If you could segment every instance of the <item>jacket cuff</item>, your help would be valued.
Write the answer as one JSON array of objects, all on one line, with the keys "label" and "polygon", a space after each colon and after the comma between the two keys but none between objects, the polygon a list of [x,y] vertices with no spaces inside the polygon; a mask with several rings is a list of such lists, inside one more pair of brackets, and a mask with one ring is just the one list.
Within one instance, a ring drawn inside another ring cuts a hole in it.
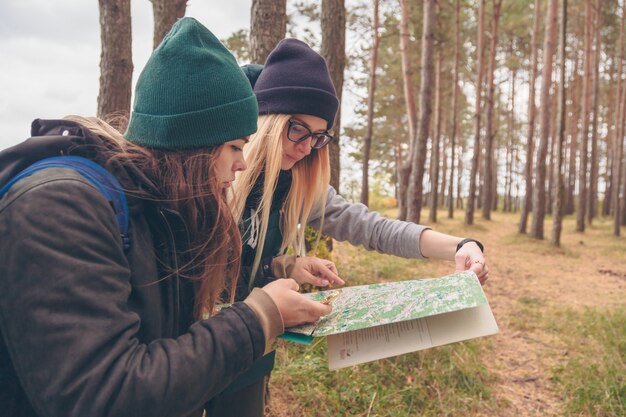
[{"label": "jacket cuff", "polygon": [[284,333],[284,325],[282,317],[278,308],[270,296],[263,290],[259,288],[254,288],[250,295],[244,301],[255,313],[263,329],[265,337],[265,350],[264,355],[274,350],[274,346],[276,337]]},{"label": "jacket cuff", "polygon": [[273,258],[272,263],[272,267],[275,278],[290,278],[294,269],[296,261],[297,256],[287,255],[284,255]]}]

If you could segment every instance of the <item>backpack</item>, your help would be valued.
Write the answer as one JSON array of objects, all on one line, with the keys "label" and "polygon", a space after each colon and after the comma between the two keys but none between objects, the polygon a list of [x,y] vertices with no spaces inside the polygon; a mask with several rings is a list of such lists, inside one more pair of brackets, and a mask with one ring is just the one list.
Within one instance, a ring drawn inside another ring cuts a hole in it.
[{"label": "backpack", "polygon": [[129,212],[126,197],[122,187],[114,175],[109,172],[100,165],[86,158],[75,156],[59,156],[43,159],[31,165],[9,180],[7,184],[0,190],[0,200],[13,185],[20,180],[31,175],[40,170],[48,168],[64,168],[71,169],[79,173],[92,184],[95,188],[99,190],[113,208],[120,233],[125,253],[130,247],[130,239],[128,231],[129,225]]}]

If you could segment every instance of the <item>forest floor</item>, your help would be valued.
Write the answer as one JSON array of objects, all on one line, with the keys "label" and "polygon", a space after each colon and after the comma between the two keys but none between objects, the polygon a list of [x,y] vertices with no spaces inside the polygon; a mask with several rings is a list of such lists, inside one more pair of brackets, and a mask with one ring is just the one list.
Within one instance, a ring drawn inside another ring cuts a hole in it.
[{"label": "forest floor", "polygon": [[[502,416],[625,415],[626,409],[626,237],[613,237],[611,220],[597,220],[582,233],[575,232],[575,218],[565,218],[560,249],[549,245],[552,222],[546,218],[545,241],[540,241],[517,233],[519,214],[494,213],[490,222],[477,218],[473,226],[462,225],[463,213],[458,211],[454,220],[443,218],[432,228],[453,235],[474,237],[485,243],[490,275],[484,289],[501,331],[495,336],[408,355],[404,358],[383,360],[373,365],[362,365],[348,374],[323,370],[325,351],[323,347],[305,350],[285,345],[279,348],[277,369],[271,383],[270,416],[320,415],[434,415]],[[453,272],[453,264],[441,261],[410,261],[373,253],[339,242],[332,255],[340,272],[353,284],[406,278],[410,276],[441,276]],[[455,386],[444,373],[459,367],[466,387]],[[432,362],[447,362],[447,368],[438,368]],[[336,398],[336,390],[346,391],[343,397]],[[350,405],[342,408],[347,396],[351,396]],[[320,397],[321,401],[312,401],[306,395]],[[302,360],[317,364],[306,368]],[[315,378],[315,384],[300,379]]]}]

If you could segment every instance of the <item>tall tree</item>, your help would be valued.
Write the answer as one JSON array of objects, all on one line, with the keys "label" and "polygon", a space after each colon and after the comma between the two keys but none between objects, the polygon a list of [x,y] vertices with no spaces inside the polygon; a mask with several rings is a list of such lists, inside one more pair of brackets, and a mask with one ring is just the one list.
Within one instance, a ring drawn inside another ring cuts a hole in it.
[{"label": "tall tree", "polygon": [[[345,43],[346,21],[346,12],[344,0],[322,0],[321,13],[321,27],[322,33],[321,54],[325,59],[329,68],[330,75],[336,90],[339,101],[341,103],[344,78],[344,71],[346,63]],[[339,193],[340,175],[340,148],[341,114],[341,105],[335,119],[335,123],[333,129],[335,138],[329,145],[331,173],[331,184]]]},{"label": "tall tree", "polygon": [[[514,132],[515,116],[515,103],[517,67],[513,67],[511,70],[511,83],[510,106],[507,118],[507,131],[508,145],[506,148],[506,155],[505,159],[506,163],[505,190],[504,204],[503,211],[508,212],[512,212],[512,189],[514,158],[515,136]],[[514,55],[514,43],[511,41],[510,54]]]},{"label": "tall tree", "polygon": [[404,92],[408,123],[409,139],[409,151],[406,160],[401,167],[399,173],[399,218],[405,221],[407,213],[407,193],[409,178],[411,170],[412,153],[415,148],[417,116],[414,91],[413,74],[411,59],[409,23],[410,17],[409,4],[408,0],[400,0],[401,10],[401,18],[399,27],[400,35],[400,45]]},{"label": "tall tree", "polygon": [[527,149],[524,173],[526,191],[522,208],[519,229],[519,233],[526,233],[527,227],[528,216],[532,209],[533,179],[534,136],[536,108],[535,97],[537,70],[539,47],[539,23],[541,14],[540,0],[535,0],[534,7],[534,19],[532,37],[531,65],[530,72],[529,91],[528,114]]},{"label": "tall tree", "polygon": [[[626,161],[622,159],[622,169],[621,178],[622,186],[621,195],[621,225],[626,227]],[[624,137],[624,133],[626,130],[626,91],[624,91],[622,95],[621,111],[622,115],[621,126],[621,135],[620,140],[623,148]],[[626,149],[623,150],[622,158],[623,158],[626,157]],[[617,212],[615,217],[619,217]]]},{"label": "tall tree", "polygon": [[567,22],[567,0],[561,0],[559,48],[559,71],[557,117],[557,137],[555,137],[557,148],[556,168],[554,170],[556,189],[552,210],[553,222],[551,242],[553,246],[560,246],[561,233],[562,227],[562,212],[564,193],[564,182],[562,169],[563,165],[563,148],[565,136],[565,125],[566,107],[565,87],[566,53],[565,48],[566,44]]},{"label": "tall tree", "polygon": [[374,122],[374,113],[376,86],[376,74],[378,63],[378,52],[380,40],[379,29],[379,0],[374,0],[373,21],[373,40],[370,61],[370,72],[369,79],[367,111],[367,124],[366,133],[363,146],[363,158],[362,177],[361,204],[369,205],[369,164]]},{"label": "tall tree", "polygon": [[588,200],[587,219],[588,224],[592,224],[592,220],[596,216],[598,197],[598,179],[599,175],[598,152],[598,121],[600,73],[599,73],[601,49],[601,27],[602,19],[601,14],[602,0],[596,0],[595,8],[595,41],[594,62],[593,60],[594,70],[592,92],[592,110],[593,114],[592,118],[591,139],[591,152],[589,190]]},{"label": "tall tree", "polygon": [[436,22],[435,5],[435,0],[423,0],[423,26],[422,43],[420,97],[420,115],[418,124],[416,145],[412,157],[412,165],[407,197],[407,219],[419,224],[421,213],[422,203],[423,181],[424,168],[428,135],[429,131],[432,107],[431,103],[432,99],[434,32]]},{"label": "tall tree", "polygon": [[132,38],[130,6],[130,0],[99,0],[101,43],[99,93],[97,101],[97,117],[110,121],[118,130],[125,131],[127,121],[130,114],[133,65],[132,58]]},{"label": "tall tree", "polygon": [[187,0],[151,0],[153,7],[154,25],[153,44],[153,48],[157,47],[176,21],[178,19],[184,16],[186,11]]},{"label": "tall tree", "polygon": [[455,174],[454,170],[455,162],[455,147],[458,119],[458,97],[459,89],[458,85],[459,81],[459,66],[460,44],[460,0],[455,0],[455,23],[454,66],[453,74],[452,97],[452,128],[450,137],[451,161],[450,167],[448,211],[448,218],[453,218],[454,208],[454,178]]},{"label": "tall tree", "polygon": [[490,216],[492,208],[494,178],[492,174],[494,163],[493,159],[495,134],[494,123],[494,115],[495,109],[494,100],[495,86],[494,82],[498,35],[498,23],[499,23],[502,0],[493,0],[490,51],[488,74],[488,78],[486,108],[485,148],[484,171],[484,186],[482,212],[483,219],[490,220]]},{"label": "tall tree", "polygon": [[558,4],[557,0],[549,0],[544,38],[543,59],[541,90],[540,139],[537,155],[536,176],[533,194],[533,216],[530,233],[531,237],[538,239],[543,239],[544,231],[543,226],[545,214],[545,193],[546,167],[544,162],[547,156],[548,144],[550,133],[550,110],[551,105],[550,92],[551,83],[553,58],[556,40],[557,18],[557,8]]},{"label": "tall tree", "polygon": [[[432,138],[431,159],[431,169],[430,173],[431,179],[431,195],[429,209],[429,222],[437,222],[438,189],[439,177],[439,159],[441,144],[441,102],[442,84],[441,80],[442,64],[442,57],[440,51],[436,50],[435,87],[435,125],[434,134]],[[437,6],[437,12],[439,11]]]},{"label": "tall tree", "polygon": [[481,149],[480,143],[481,123],[481,108],[482,90],[483,68],[484,32],[484,0],[479,0],[478,4],[478,31],[477,52],[476,56],[477,62],[477,76],[475,96],[474,145],[469,184],[469,191],[465,217],[465,224],[472,225],[474,221],[474,209],[476,197],[476,176],[478,172]]},{"label": "tall tree", "polygon": [[592,33],[591,0],[584,0],[584,14],[585,18],[584,31],[584,57],[583,92],[582,128],[581,132],[580,149],[579,184],[579,201],[577,213],[577,223],[576,230],[583,233],[585,229],[585,217],[587,202],[587,184],[588,162],[588,142],[589,124],[590,102],[591,78],[591,73],[592,53],[591,54]]},{"label": "tall tree", "polygon": [[251,11],[250,42],[251,61],[255,63],[263,64],[269,54],[277,44],[281,40],[285,37],[286,31],[286,0],[252,0]]},{"label": "tall tree", "polygon": [[616,100],[615,107],[616,105],[614,129],[614,160],[612,176],[613,185],[612,202],[614,216],[613,233],[616,236],[620,236],[620,230],[621,210],[625,209],[621,205],[620,197],[621,173],[623,158],[623,141],[624,134],[622,121],[624,116],[621,101],[622,95],[626,98],[626,94],[622,90],[623,65],[624,57],[624,33],[625,9],[622,5],[619,41],[618,62],[618,71],[617,69],[618,82]]},{"label": "tall tree", "polygon": [[580,59],[579,58],[578,48],[574,48],[574,61],[573,80],[570,88],[572,100],[572,116],[569,125],[569,135],[570,139],[569,150],[569,157],[566,192],[564,214],[574,214],[574,197],[576,185],[577,165],[577,158],[579,123],[581,108],[581,102],[580,98],[582,83],[582,78],[578,71]]}]

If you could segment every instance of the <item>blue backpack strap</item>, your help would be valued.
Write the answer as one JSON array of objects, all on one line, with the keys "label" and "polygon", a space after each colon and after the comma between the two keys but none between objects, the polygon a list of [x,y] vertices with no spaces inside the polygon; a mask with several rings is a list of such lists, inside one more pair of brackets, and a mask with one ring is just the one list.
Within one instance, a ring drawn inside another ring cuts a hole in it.
[{"label": "blue backpack strap", "polygon": [[124,190],[113,174],[112,174],[98,164],[86,158],[75,156],[59,156],[43,159],[33,164],[19,173],[8,182],[0,191],[0,199],[18,181],[40,170],[48,168],[65,168],[74,170],[80,174],[99,190],[111,205],[114,210],[117,222],[120,232],[125,252],[130,248],[130,240],[128,231],[129,225],[129,215],[128,206]]}]

